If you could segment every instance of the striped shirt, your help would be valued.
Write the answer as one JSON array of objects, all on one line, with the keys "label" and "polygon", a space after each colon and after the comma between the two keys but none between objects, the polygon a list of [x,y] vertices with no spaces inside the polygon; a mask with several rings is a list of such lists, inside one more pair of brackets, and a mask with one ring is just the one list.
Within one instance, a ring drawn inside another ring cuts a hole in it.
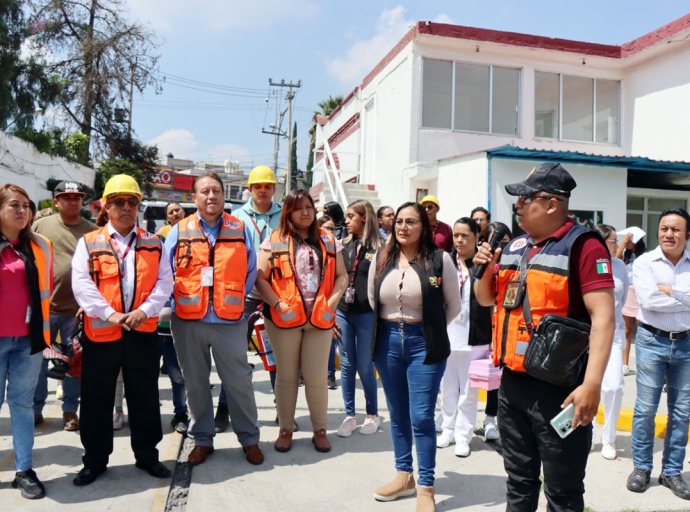
[{"label": "striped shirt", "polygon": [[[676,265],[670,262],[663,253],[660,246],[653,250],[638,257],[633,264],[633,283],[640,307],[637,316],[637,320],[658,329],[675,332],[690,330],[690,255],[686,249],[683,255]],[[672,296],[667,295],[658,290],[659,284],[672,286]]]}]

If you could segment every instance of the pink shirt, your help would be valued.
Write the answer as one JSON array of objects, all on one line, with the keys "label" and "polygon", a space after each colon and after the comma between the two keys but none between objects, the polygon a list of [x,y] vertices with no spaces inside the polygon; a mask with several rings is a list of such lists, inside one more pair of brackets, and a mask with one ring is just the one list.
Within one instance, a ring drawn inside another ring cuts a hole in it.
[{"label": "pink shirt", "polygon": [[[29,325],[26,321],[27,317],[27,308],[31,301],[25,271],[24,263],[15,250],[7,246],[0,254],[0,310],[4,319],[0,323],[0,337],[10,337],[27,336],[29,332]],[[12,245],[16,245],[16,241],[12,241]]]},{"label": "pink shirt", "polygon": [[[295,258],[295,270],[297,286],[302,296],[304,303],[306,316],[310,317],[320,282],[321,269],[317,250],[308,244],[301,241],[296,249]],[[269,237],[262,242],[260,248],[267,251],[271,251],[271,242]],[[336,239],[336,252],[341,252],[343,249],[342,243]],[[313,280],[313,286],[309,286],[310,280]]]}]

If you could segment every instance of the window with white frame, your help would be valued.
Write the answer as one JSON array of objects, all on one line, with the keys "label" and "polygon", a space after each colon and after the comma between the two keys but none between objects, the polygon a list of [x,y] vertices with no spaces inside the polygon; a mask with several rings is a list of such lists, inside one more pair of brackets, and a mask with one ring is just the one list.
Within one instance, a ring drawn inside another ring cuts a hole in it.
[{"label": "window with white frame", "polygon": [[535,72],[535,136],[554,139],[614,144],[619,144],[620,88],[620,81],[573,76],[555,73]]},{"label": "window with white frame", "polygon": [[438,128],[496,134],[515,135],[519,134],[519,99],[520,73],[519,69],[427,59],[423,59],[422,126],[428,128]]}]

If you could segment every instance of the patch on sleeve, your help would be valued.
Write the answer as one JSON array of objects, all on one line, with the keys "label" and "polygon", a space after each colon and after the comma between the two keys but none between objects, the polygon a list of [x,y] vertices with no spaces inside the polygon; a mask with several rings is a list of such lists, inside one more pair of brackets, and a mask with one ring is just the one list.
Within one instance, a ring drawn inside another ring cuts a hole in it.
[{"label": "patch on sleeve", "polygon": [[611,272],[610,265],[610,261],[605,258],[601,258],[596,260],[596,270],[597,274],[610,274]]}]

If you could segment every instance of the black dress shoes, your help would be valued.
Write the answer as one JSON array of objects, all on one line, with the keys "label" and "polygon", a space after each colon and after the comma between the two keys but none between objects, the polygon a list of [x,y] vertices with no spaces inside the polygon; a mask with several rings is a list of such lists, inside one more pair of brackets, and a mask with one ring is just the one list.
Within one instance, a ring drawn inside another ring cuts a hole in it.
[{"label": "black dress shoes", "polygon": [[652,472],[636,468],[629,476],[627,480],[626,486],[628,490],[634,492],[641,493],[645,492],[649,484],[650,480],[650,473]]},{"label": "black dress shoes", "polygon": [[658,480],[659,484],[669,488],[675,495],[682,499],[690,500],[690,488],[684,480],[681,474],[670,476],[664,475],[660,475]]},{"label": "black dress shoes", "polygon": [[88,485],[92,483],[102,474],[106,471],[107,467],[99,468],[92,468],[84,467],[78,472],[77,476],[73,479],[73,484],[77,486],[84,486]]},{"label": "black dress shoes", "polygon": [[145,464],[138,462],[134,466],[147,472],[152,476],[158,478],[167,478],[171,477],[172,473],[166,466],[159,461],[157,461],[151,464]]}]

